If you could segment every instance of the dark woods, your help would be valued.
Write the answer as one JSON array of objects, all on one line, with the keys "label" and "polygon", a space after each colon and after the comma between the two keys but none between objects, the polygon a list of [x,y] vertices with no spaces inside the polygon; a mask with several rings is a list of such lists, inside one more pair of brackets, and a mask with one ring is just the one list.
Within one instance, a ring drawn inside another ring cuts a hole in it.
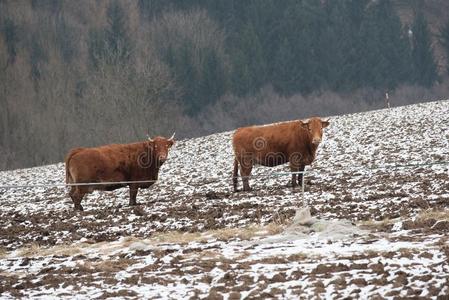
[{"label": "dark woods", "polygon": [[[426,1],[350,0],[336,1],[298,0],[268,0],[256,1],[222,0],[213,1],[197,0],[80,1],[38,0],[0,1],[0,169],[15,168],[61,161],[68,148],[142,140],[147,135],[168,135],[175,131],[182,137],[197,136],[249,124],[301,118],[314,114],[324,116],[383,107],[385,91],[389,92],[393,106],[442,97],[447,91],[446,75],[449,70],[445,57],[449,56],[449,18],[443,15],[436,31],[426,20]],[[410,19],[398,17],[405,11],[414,11]]]}]

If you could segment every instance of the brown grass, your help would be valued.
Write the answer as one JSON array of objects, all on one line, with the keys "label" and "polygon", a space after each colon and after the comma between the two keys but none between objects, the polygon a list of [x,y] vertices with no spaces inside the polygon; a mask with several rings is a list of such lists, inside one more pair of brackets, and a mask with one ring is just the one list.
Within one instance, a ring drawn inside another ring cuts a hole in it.
[{"label": "brown grass", "polygon": [[98,261],[94,262],[85,260],[81,263],[77,263],[76,267],[79,271],[89,273],[95,273],[99,272],[110,273],[114,273],[119,271],[124,270],[131,265],[136,264],[136,259],[120,258],[118,259],[111,259]]},{"label": "brown grass", "polygon": [[428,209],[423,211],[422,211],[418,214],[417,219],[417,220],[421,220],[434,219],[438,221],[440,220],[449,221],[449,209],[438,210],[436,209]]},{"label": "brown grass", "polygon": [[32,243],[22,248],[18,251],[18,256],[26,257],[30,257],[39,256],[39,254],[42,250],[40,246],[36,243]]},{"label": "brown grass", "polygon": [[0,246],[0,258],[3,258],[7,256],[8,252],[5,247]]},{"label": "brown grass", "polygon": [[[137,238],[133,236],[127,236],[129,237],[125,237],[120,245],[120,247],[127,247],[129,246],[133,243],[140,240],[140,239]],[[100,244],[107,244],[107,242],[103,242]]]},{"label": "brown grass", "polygon": [[[81,248],[85,247],[84,243],[76,246],[66,244],[62,245],[55,246],[50,248],[44,248],[35,243],[32,243],[18,250],[18,256],[23,257],[32,257],[52,255],[71,256],[78,254],[82,252]],[[0,256],[1,258],[1,251]]]},{"label": "brown grass", "polygon": [[413,257],[413,250],[406,248],[402,248],[398,249],[398,251],[401,255],[401,257],[406,257],[410,259]]},{"label": "brown grass", "polygon": [[169,243],[186,244],[193,241],[203,242],[204,240],[204,242],[208,239],[203,238],[201,234],[199,233],[186,233],[175,231],[171,231],[169,232],[161,233],[157,233],[150,239],[152,242],[159,243]]},{"label": "brown grass", "polygon": [[372,229],[385,228],[385,227],[393,224],[399,220],[397,219],[391,219],[387,217],[387,218],[384,219],[380,221],[372,220],[367,220],[359,222],[357,225],[361,226],[363,228]]},{"label": "brown grass", "polygon": [[[444,209],[440,210],[434,209],[428,209],[422,211],[417,215],[416,220],[418,221],[422,221],[430,219],[449,221],[449,209]],[[380,221],[370,220],[362,221],[357,224],[363,228],[364,227],[368,229],[381,229],[393,224],[400,219],[391,219],[387,218]]]},{"label": "brown grass", "polygon": [[78,247],[74,247],[67,245],[62,245],[54,248],[49,248],[44,250],[44,254],[42,255],[55,255],[68,256],[72,256],[80,253],[83,251]]},{"label": "brown grass", "polygon": [[[280,233],[284,228],[283,224],[274,222],[264,226],[256,225],[252,225],[242,228],[226,228],[201,232],[189,233],[174,231],[162,233],[156,233],[149,239],[142,240],[132,236],[126,238],[120,243],[115,244],[107,242],[102,242],[93,244],[81,243],[75,245],[69,244],[65,244],[47,248],[43,248],[34,243],[19,249],[18,254],[19,257],[32,257],[52,255],[71,256],[83,253],[85,249],[96,249],[104,254],[130,246],[133,242],[142,242],[148,245],[156,246],[162,243],[171,243],[183,245],[193,242],[205,243],[213,238],[222,241],[228,241],[233,239],[248,240],[257,237],[264,237]],[[4,256],[8,253],[0,248],[0,257]]]},{"label": "brown grass", "polygon": [[255,237],[260,237],[277,234],[283,230],[283,225],[275,223],[271,223],[265,226],[253,225],[242,228],[226,228],[206,231],[201,233],[197,232],[195,233],[187,233],[172,231],[172,232],[156,234],[150,239],[158,243],[169,243],[186,244],[193,241],[200,242],[206,242],[211,239],[217,239],[221,241],[227,241],[234,239],[248,240]]}]

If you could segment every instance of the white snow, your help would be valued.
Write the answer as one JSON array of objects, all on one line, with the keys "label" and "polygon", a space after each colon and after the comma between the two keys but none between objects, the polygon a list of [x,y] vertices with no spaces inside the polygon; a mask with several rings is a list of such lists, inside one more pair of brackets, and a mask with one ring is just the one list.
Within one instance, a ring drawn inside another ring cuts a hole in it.
[{"label": "white snow", "polygon": [[[111,192],[94,192],[83,199],[84,213],[73,213],[71,201],[64,188],[0,189],[0,226],[4,231],[0,238],[5,254],[0,253],[0,280],[14,279],[24,298],[48,299],[73,298],[81,299],[102,298],[105,291],[118,298],[125,297],[115,293],[126,290],[134,293],[134,298],[204,298],[214,289],[228,300],[233,288],[241,297],[269,297],[295,299],[300,295],[306,298],[370,298],[376,295],[387,298],[412,295],[430,298],[448,294],[449,270],[447,254],[443,251],[449,247],[446,231],[434,229],[445,224],[440,220],[426,231],[405,230],[403,225],[428,208],[443,209],[449,207],[449,165],[440,163],[449,161],[449,100],[343,116],[332,117],[313,165],[307,168],[305,194],[286,186],[291,176],[254,177],[249,180],[254,191],[232,194],[231,174],[233,159],[230,132],[177,142],[160,173],[158,182],[150,188],[139,192],[138,201],[144,204],[136,208],[127,208],[128,192],[126,188]],[[64,183],[64,164],[58,164],[33,168],[0,172],[0,185]],[[266,236],[256,236],[245,239],[215,236],[212,229],[246,228],[250,225],[262,226],[271,223],[283,225],[284,231]],[[197,234],[197,239],[158,241],[155,236],[175,231]],[[255,167],[253,175],[289,171],[285,165],[274,168]],[[359,227],[359,221],[385,221],[386,227],[376,230]],[[73,250],[75,254],[42,254],[42,250],[50,251],[53,246]],[[65,285],[53,285],[44,279],[48,274],[64,278]],[[0,289],[0,298],[13,299],[16,295]],[[24,251],[39,243],[44,245],[34,253]],[[31,278],[37,286],[20,287]],[[57,274],[57,270],[73,270],[73,274]],[[21,229],[15,239],[6,233]],[[93,273],[81,273],[82,268],[95,268]],[[54,233],[55,224],[65,225]],[[108,237],[105,241],[97,240],[102,234]],[[407,281],[398,278],[404,272]]]}]

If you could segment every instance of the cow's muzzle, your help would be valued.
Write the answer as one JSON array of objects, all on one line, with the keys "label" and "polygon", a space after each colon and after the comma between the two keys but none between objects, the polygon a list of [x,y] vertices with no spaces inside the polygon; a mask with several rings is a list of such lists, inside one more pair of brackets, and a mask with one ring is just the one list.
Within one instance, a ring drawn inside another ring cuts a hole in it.
[{"label": "cow's muzzle", "polygon": [[321,143],[321,139],[317,138],[316,138],[312,140],[312,144],[316,146],[317,146]]}]

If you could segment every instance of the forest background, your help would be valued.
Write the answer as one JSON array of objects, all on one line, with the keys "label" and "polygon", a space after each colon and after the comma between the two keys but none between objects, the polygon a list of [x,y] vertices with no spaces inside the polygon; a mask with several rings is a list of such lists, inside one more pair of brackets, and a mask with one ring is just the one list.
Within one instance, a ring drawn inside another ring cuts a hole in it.
[{"label": "forest background", "polygon": [[376,109],[385,107],[385,93],[389,94],[391,105],[396,106],[449,97],[449,2],[444,0],[210,0],[0,0],[0,170],[26,167],[61,161],[68,150],[73,147],[129,142],[145,139],[147,134],[170,136],[175,130],[177,138],[195,137],[247,125],[302,118],[314,115],[327,116]]}]

